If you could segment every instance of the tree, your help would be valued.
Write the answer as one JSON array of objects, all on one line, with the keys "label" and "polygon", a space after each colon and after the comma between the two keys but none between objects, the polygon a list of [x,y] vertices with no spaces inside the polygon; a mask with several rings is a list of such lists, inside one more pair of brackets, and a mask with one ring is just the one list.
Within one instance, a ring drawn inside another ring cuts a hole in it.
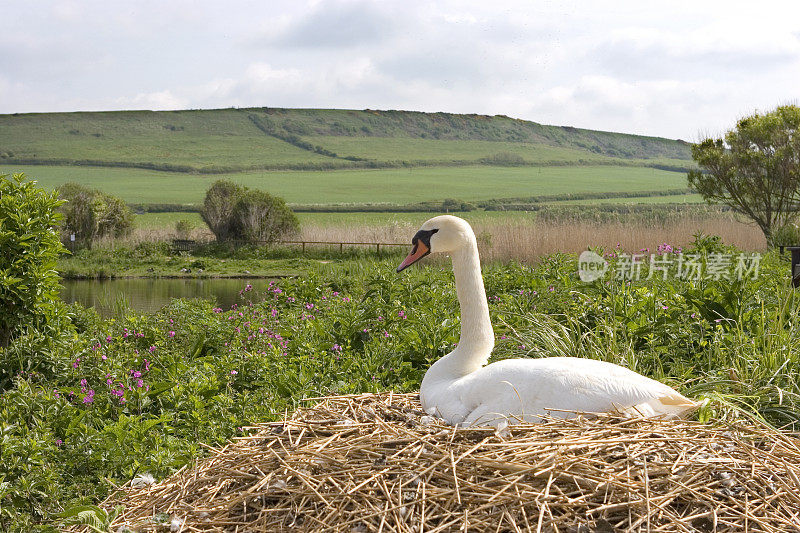
[{"label": "tree", "polygon": [[296,216],[281,198],[273,196],[263,191],[249,189],[226,180],[219,180],[212,185],[207,192],[200,214],[219,242],[236,239],[252,242],[262,241],[271,242],[295,233],[299,230],[299,222]]},{"label": "tree", "polygon": [[16,174],[11,178],[7,175],[0,175],[0,268],[0,347],[6,347],[12,339],[28,328],[40,328],[56,313],[55,303],[59,298],[59,276],[55,268],[58,255],[65,251],[59,239],[57,228],[62,216],[56,211],[61,203],[55,193],[46,193],[31,181],[26,181],[24,174]]},{"label": "tree", "polygon": [[129,207],[120,199],[97,190],[74,183],[66,183],[58,188],[58,194],[65,202],[60,209],[64,217],[63,230],[64,234],[61,238],[67,238],[74,233],[78,242],[90,248],[95,239],[106,236],[122,237],[131,231],[133,223],[133,215]]},{"label": "tree", "polygon": [[233,209],[241,195],[245,192],[244,188],[228,180],[217,180],[207,191],[200,213],[202,218],[219,242],[223,242],[232,237]]},{"label": "tree", "polygon": [[273,242],[284,236],[296,234],[299,230],[299,222],[296,216],[286,205],[284,200],[259,190],[247,190],[239,198],[233,210],[234,232],[238,237],[251,242],[261,241]]},{"label": "tree", "polygon": [[692,146],[692,155],[704,171],[691,171],[688,175],[689,185],[696,190],[710,203],[721,203],[752,220],[761,229],[768,241],[772,243],[774,231],[788,223],[797,216],[800,203],[800,107],[786,104],[767,114],[757,114],[739,120],[735,129],[727,132],[724,139],[708,138]]}]

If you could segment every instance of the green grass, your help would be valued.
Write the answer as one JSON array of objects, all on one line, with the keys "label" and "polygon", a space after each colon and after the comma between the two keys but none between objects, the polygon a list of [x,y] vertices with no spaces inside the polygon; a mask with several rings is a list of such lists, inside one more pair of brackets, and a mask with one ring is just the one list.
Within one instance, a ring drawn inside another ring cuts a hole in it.
[{"label": "green grass", "polygon": [[266,165],[282,165],[328,161],[330,158],[301,149],[278,139],[265,135],[250,122],[243,113],[235,110],[208,111],[83,113],[0,115],[0,152],[11,152],[16,159],[40,159],[93,160],[114,162],[163,163],[188,166],[199,169],[210,166],[243,167]]},{"label": "green grass", "polygon": [[[517,154],[529,162],[551,162],[577,164],[618,162],[635,165],[662,164],[686,167],[691,161],[687,144],[667,139],[544,125],[500,116],[493,117],[436,113],[335,110],[296,110],[259,108],[179,111],[138,111],[22,114],[0,115],[0,159],[62,164],[81,162],[104,166],[126,164],[140,167],[205,172],[238,171],[250,169],[352,167],[362,164],[340,158],[350,156],[378,161],[433,162],[473,161],[502,152]],[[337,153],[339,158],[314,152],[315,145]],[[312,144],[300,147],[301,140]]]},{"label": "green grass", "polygon": [[[501,167],[470,166],[466,167],[420,167],[407,169],[341,170],[324,172],[296,171],[251,172],[232,174],[227,178],[246,186],[264,190],[282,197],[289,203],[314,204],[347,203],[390,203],[401,204],[452,198],[471,200],[588,192],[644,191],[682,188],[686,186],[686,174],[649,168],[605,166],[535,167]],[[69,181],[74,181],[115,195],[130,203],[155,203],[200,204],[207,188],[219,177],[171,173],[134,169],[9,165],[0,165],[0,173],[25,172],[46,188],[51,189]]]},{"label": "green grass", "polygon": [[[424,372],[459,340],[459,310],[450,269],[426,262],[398,275],[394,258],[381,261],[362,260],[310,266],[305,276],[270,284],[265,280],[254,281],[236,309],[214,309],[211,302],[175,300],[160,312],[146,316],[125,310],[122,302],[114,320],[100,320],[93,311],[74,306],[63,310],[63,320],[47,332],[32,332],[17,339],[0,357],[0,427],[4,428],[0,465],[4,496],[0,530],[12,532],[54,531],[63,525],[58,514],[76,504],[98,504],[117,486],[146,471],[160,480],[209,453],[207,446],[218,447],[243,434],[241,428],[279,418],[306,397],[385,391],[416,392]],[[739,281],[654,276],[630,282],[607,275],[606,282],[582,283],[577,276],[577,257],[558,253],[533,266],[511,264],[486,266],[484,277],[497,342],[492,358],[574,356],[611,361],[663,382],[692,398],[709,401],[698,417],[718,424],[754,416],[794,431],[800,426],[800,305],[789,281],[787,266],[775,253],[764,256],[758,278]],[[706,258],[713,253],[738,254],[707,237],[685,251]]]},{"label": "green grass", "polygon": [[[316,145],[319,145],[341,156],[352,156],[383,161],[423,161],[444,163],[469,161],[478,163],[481,159],[505,152],[522,157],[525,163],[550,164],[611,164],[622,161],[618,158],[591,152],[580,148],[553,146],[539,143],[468,140],[445,140],[402,137],[309,136],[303,138]],[[689,166],[689,162],[683,159],[656,158],[647,160],[641,159],[632,159],[625,162],[635,165],[656,164],[678,166]]]}]

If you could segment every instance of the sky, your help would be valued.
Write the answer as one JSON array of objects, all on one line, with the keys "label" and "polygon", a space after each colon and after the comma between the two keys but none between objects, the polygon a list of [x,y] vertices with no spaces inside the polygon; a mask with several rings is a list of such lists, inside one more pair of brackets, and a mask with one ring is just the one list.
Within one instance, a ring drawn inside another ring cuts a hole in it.
[{"label": "sky", "polygon": [[733,128],[738,118],[779,105],[800,103],[800,1],[713,1],[588,0],[576,1],[378,1],[356,0],[235,1],[139,0],[65,1],[1,0],[0,5],[0,113],[140,109],[157,110],[263,106],[309,108],[394,109],[506,115],[542,123],[695,140]]}]

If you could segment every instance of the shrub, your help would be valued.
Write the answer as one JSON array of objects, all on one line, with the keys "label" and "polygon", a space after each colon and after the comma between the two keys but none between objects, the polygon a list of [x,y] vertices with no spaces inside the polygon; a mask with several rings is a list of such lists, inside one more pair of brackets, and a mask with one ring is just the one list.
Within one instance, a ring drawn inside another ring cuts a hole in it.
[{"label": "shrub", "polygon": [[60,209],[64,216],[62,239],[66,240],[67,236],[74,233],[77,242],[90,248],[95,239],[106,236],[119,237],[130,233],[133,223],[133,215],[129,207],[120,199],[95,189],[91,189],[76,183],[67,183],[58,188],[58,193],[61,198],[66,201]]},{"label": "shrub", "polygon": [[201,215],[219,242],[231,240],[244,240],[250,242],[266,241],[273,242],[285,236],[295,234],[299,229],[299,221],[281,198],[273,196],[263,191],[249,189],[225,180],[221,180],[214,183],[207,193]]},{"label": "shrub", "polygon": [[200,213],[202,218],[218,241],[222,242],[232,238],[233,210],[239,198],[244,192],[244,188],[228,180],[217,180],[207,191]]},{"label": "shrub", "polygon": [[27,329],[40,327],[56,314],[56,302],[60,287],[55,265],[58,255],[64,251],[55,229],[61,218],[57,212],[60,202],[55,193],[46,193],[33,182],[25,180],[24,174],[15,174],[11,179],[6,175],[0,175],[0,271],[0,346],[6,347],[11,339]]},{"label": "shrub", "polygon": [[507,152],[501,152],[485,157],[479,160],[485,164],[500,166],[520,166],[525,164],[525,160],[519,155]]},{"label": "shrub", "polygon": [[181,219],[175,222],[175,234],[178,239],[188,239],[190,235],[192,230],[194,229],[194,225],[188,220],[184,219]]},{"label": "shrub", "polygon": [[299,222],[296,216],[286,205],[283,199],[271,195],[263,191],[248,191],[240,197],[235,206],[233,214],[235,231],[238,237],[251,242],[262,241],[273,242],[287,235],[295,235],[299,230]]}]

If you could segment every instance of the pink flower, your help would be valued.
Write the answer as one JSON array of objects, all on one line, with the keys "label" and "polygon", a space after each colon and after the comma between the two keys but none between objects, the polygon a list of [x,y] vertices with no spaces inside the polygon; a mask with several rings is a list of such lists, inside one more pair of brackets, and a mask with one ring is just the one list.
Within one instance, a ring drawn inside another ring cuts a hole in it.
[{"label": "pink flower", "polygon": [[56,446],[62,446],[63,442],[61,439],[56,439],[55,442]]},{"label": "pink flower", "polygon": [[149,352],[152,353],[156,351],[156,346],[152,345],[149,348]]},{"label": "pink flower", "polygon": [[232,375],[236,375],[239,373],[235,370],[231,370],[230,373]]},{"label": "pink flower", "polygon": [[175,331],[169,331],[168,336],[171,338],[175,336]]}]

